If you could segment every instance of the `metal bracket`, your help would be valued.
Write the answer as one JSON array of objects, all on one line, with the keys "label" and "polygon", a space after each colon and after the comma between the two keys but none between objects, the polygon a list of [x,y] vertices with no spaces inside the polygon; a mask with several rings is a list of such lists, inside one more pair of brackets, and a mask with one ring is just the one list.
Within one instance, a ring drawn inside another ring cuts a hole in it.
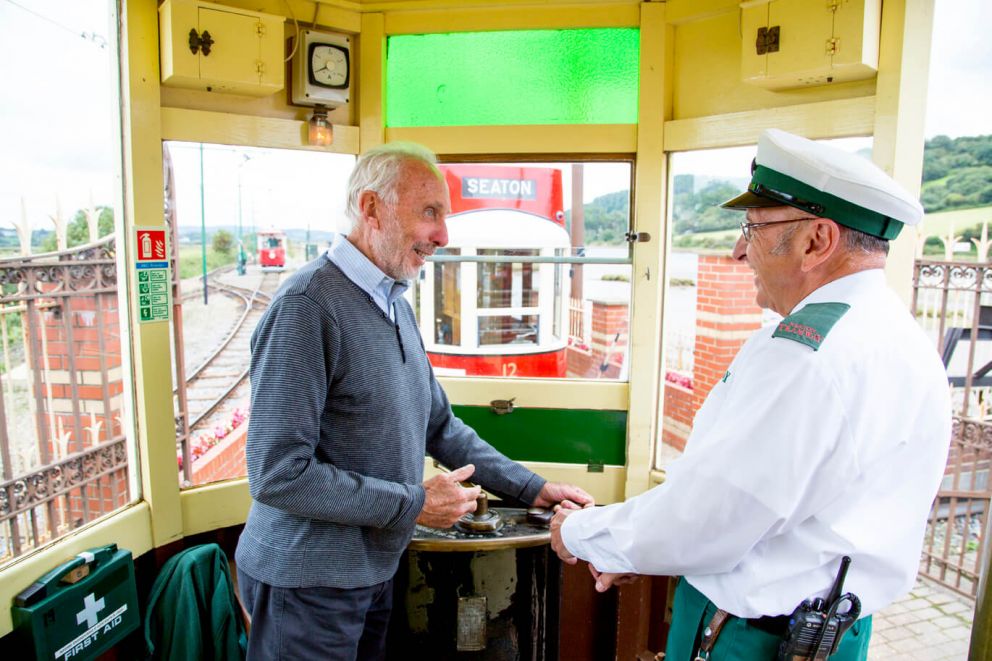
[{"label": "metal bracket", "polygon": [[646,232],[626,232],[625,235],[625,239],[628,243],[643,242],[649,242],[651,239],[651,235]]},{"label": "metal bracket", "polygon": [[212,45],[214,41],[208,31],[204,30],[202,35],[198,34],[195,28],[190,28],[188,44],[192,54],[197,54],[199,50],[202,50],[204,56],[209,56]]},{"label": "metal bracket", "polygon": [[514,408],[514,403],[515,397],[508,400],[491,400],[490,405],[492,412],[498,415],[505,415],[513,412]]},{"label": "metal bracket", "polygon": [[605,467],[602,462],[590,461],[587,465],[587,472],[592,473],[603,473]]}]

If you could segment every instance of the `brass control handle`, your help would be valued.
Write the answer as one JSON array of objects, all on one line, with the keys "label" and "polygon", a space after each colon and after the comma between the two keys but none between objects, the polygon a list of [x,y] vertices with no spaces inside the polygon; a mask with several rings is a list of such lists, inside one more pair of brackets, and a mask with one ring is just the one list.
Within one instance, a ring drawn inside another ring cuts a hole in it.
[{"label": "brass control handle", "polygon": [[528,523],[539,525],[549,525],[552,519],[554,514],[553,510],[542,507],[532,507],[527,509],[526,518]]},{"label": "brass control handle", "polygon": [[480,491],[480,493],[476,500],[477,500],[477,506],[474,515],[478,518],[483,516],[488,513],[488,496],[484,491]]}]

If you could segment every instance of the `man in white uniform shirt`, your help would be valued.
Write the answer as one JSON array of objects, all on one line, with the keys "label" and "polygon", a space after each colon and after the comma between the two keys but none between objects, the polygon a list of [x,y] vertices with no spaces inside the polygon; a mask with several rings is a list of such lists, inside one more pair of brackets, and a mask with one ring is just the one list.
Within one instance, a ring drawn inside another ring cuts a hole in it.
[{"label": "man in white uniform shirt", "polygon": [[[586,559],[601,591],[633,574],[682,576],[677,588],[667,661],[682,661],[696,655],[748,660],[774,658],[789,629],[789,616],[803,600],[827,597],[845,555],[852,559],[843,589],[860,597],[861,616],[843,636],[833,659],[865,659],[871,631],[870,615],[908,591],[914,583],[927,516],[943,472],[951,432],[949,396],[945,372],[935,350],[899,298],[887,287],[883,270],[890,239],[923,217],[919,203],[883,172],[863,158],[777,130],[762,133],[748,191],[722,206],[747,212],[733,255],[754,269],[758,304],[785,317],[749,338],[698,412],[684,455],[670,466],[665,483],[625,502],[594,509],[561,509],[552,523],[552,545],[564,560]],[[713,616],[720,610],[729,614],[725,621]]]}]

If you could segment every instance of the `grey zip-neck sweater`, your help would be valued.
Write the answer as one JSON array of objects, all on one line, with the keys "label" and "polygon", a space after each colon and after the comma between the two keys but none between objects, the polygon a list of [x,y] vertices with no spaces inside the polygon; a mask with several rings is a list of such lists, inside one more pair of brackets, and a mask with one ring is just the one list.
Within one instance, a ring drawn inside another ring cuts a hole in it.
[{"label": "grey zip-neck sweater", "polygon": [[454,415],[426,357],[412,309],[403,298],[394,303],[395,324],[324,255],[291,276],[277,294],[252,336],[251,406],[246,453],[250,491],[254,501],[235,556],[239,568],[257,580],[279,587],[367,587],[392,578],[426,498],[422,483],[425,452],[452,469],[471,462],[477,467],[472,480],[493,491],[529,504],[537,497],[545,480],[496,451]]}]

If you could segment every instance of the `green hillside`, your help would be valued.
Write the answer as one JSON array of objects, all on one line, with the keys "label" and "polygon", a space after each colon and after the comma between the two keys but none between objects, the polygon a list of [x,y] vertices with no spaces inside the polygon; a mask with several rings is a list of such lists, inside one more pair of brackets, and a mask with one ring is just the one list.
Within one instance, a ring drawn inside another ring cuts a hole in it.
[{"label": "green hillside", "polygon": [[[928,235],[944,236],[953,223],[955,234],[967,240],[980,234],[980,222],[986,219],[992,221],[992,135],[952,138],[938,136],[926,142],[924,150],[924,166],[921,200],[927,213],[923,229]],[[740,213],[719,208],[719,204],[737,194],[742,187],[742,182],[719,179],[700,173],[677,175],[673,184],[673,246],[685,248],[721,249],[732,247],[739,231]],[[602,196],[585,205],[586,243],[612,243],[621,240],[629,222],[628,194],[623,191]],[[928,242],[928,253],[942,247],[939,239],[933,238]]]},{"label": "green hillside", "polygon": [[983,221],[988,221],[992,226],[992,206],[984,206],[984,207],[929,213],[925,215],[922,225],[922,232],[927,235],[938,236],[945,236],[952,228],[957,236],[968,230],[973,231],[976,236],[980,235],[980,226]]}]

